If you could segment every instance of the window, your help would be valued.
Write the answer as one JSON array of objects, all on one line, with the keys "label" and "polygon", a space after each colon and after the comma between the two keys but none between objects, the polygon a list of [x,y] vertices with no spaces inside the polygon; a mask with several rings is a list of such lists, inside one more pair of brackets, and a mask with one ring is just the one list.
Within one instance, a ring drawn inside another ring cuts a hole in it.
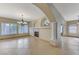
[{"label": "window", "polygon": [[2,32],[1,30],[1,35],[4,35],[15,34],[17,33],[17,25],[15,24],[3,23],[1,23],[1,28]]},{"label": "window", "polygon": [[[12,23],[1,23],[1,30],[0,34],[2,35],[6,35],[17,34],[18,31],[19,34],[28,33],[28,25],[20,25],[19,23],[18,27],[19,26],[18,28],[17,25],[18,24]],[[18,29],[18,30],[17,31],[17,29]]]},{"label": "window", "polygon": [[7,24],[2,23],[1,25],[1,29],[2,29],[1,35],[5,35],[9,34],[9,24],[5,23]]},{"label": "window", "polygon": [[9,31],[10,29],[10,34],[17,34],[17,25],[15,24],[10,24],[9,28],[10,27]]},{"label": "window", "polygon": [[71,24],[73,25],[69,25],[69,33],[77,33],[77,28],[76,24]]},{"label": "window", "polygon": [[28,33],[28,25],[19,25],[19,33]]}]

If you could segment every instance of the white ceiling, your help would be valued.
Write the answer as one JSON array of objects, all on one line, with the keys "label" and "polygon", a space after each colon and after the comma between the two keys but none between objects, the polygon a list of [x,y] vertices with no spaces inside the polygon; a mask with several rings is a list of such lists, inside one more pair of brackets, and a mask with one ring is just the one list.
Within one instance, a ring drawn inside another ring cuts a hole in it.
[{"label": "white ceiling", "polygon": [[24,18],[24,20],[31,21],[31,20],[35,20],[41,17],[45,16],[43,12],[37,7],[34,5],[30,3],[31,4],[27,3],[14,3],[16,4],[12,3],[14,4],[10,3],[3,3],[5,4],[1,3],[3,4],[0,3],[0,16],[2,17],[6,17],[16,19],[21,19],[21,14],[25,15],[23,16]]},{"label": "white ceiling", "polygon": [[60,13],[64,18],[66,21],[79,19],[79,3],[54,3],[54,5]]},{"label": "white ceiling", "polygon": [[[27,3],[12,3],[14,4],[10,3],[3,3],[1,4],[0,2],[0,15],[1,17],[5,17],[10,18],[17,19],[21,20],[21,14],[25,15],[24,16],[24,20],[29,21],[35,20],[41,17],[45,16],[45,15],[39,8],[34,5],[30,3],[31,4]],[[54,3],[54,5],[60,13],[64,18],[66,21],[78,19],[79,17],[79,3]]]}]

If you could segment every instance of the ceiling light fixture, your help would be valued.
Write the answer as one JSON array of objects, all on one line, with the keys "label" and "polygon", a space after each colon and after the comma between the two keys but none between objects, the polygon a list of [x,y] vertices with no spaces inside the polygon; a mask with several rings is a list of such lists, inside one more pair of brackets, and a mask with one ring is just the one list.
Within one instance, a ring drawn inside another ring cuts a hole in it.
[{"label": "ceiling light fixture", "polygon": [[22,16],[22,20],[17,22],[17,23],[22,25],[26,25],[27,23],[28,22],[24,21],[23,17],[24,15],[22,13],[21,18]]}]

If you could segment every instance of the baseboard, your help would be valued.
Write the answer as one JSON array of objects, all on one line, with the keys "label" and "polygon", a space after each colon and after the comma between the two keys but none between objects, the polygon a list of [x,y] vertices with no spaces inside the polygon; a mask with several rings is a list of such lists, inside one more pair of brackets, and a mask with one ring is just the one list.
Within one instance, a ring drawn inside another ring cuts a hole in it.
[{"label": "baseboard", "polygon": [[13,36],[4,36],[0,37],[0,40],[5,39],[11,39],[15,38],[26,37],[31,35],[15,35]]}]

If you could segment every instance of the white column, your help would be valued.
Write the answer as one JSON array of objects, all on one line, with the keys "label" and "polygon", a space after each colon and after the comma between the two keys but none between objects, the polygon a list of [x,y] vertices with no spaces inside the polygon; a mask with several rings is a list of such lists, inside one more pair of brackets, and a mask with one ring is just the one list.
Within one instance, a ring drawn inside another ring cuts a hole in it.
[{"label": "white column", "polygon": [[56,39],[57,35],[56,37],[57,33],[57,29],[56,24],[57,26],[56,22],[52,22],[51,25],[51,36],[50,43],[53,45],[57,45],[56,41],[57,37]]}]

